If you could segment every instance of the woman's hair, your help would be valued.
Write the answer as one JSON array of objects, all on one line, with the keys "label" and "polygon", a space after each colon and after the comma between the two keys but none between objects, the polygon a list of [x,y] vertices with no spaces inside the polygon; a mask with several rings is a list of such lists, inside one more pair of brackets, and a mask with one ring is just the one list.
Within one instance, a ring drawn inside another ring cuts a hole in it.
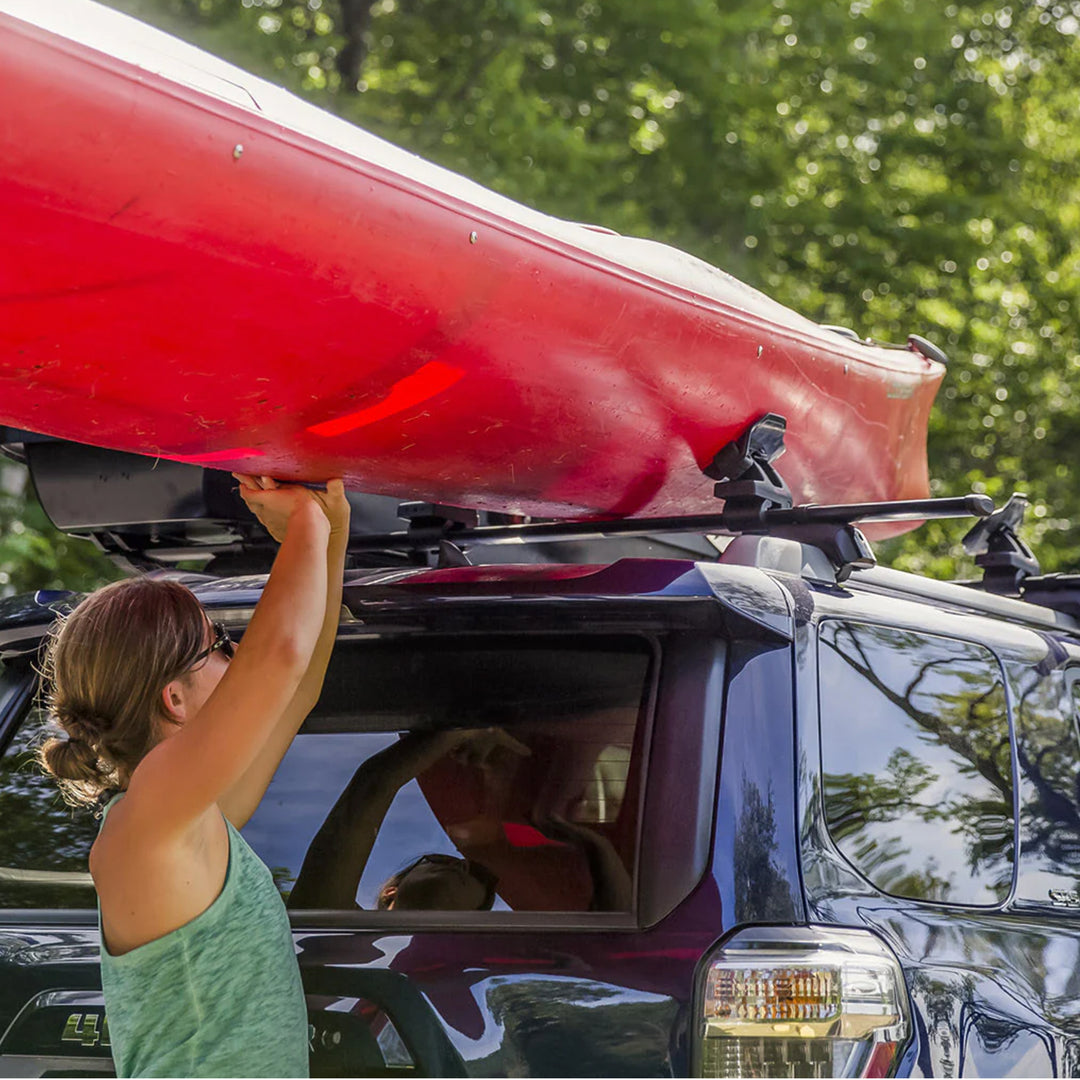
[{"label": "woman's hair", "polygon": [[[385,881],[380,888],[377,897],[377,909],[432,910],[490,910],[494,903],[498,879],[488,868],[474,861],[440,853],[431,853],[420,857]],[[436,870],[417,880],[413,872],[423,864],[428,864]],[[481,886],[484,891],[479,897],[466,884]]]},{"label": "woman's hair", "polygon": [[159,739],[161,722],[173,722],[162,705],[160,691],[171,681],[184,673],[205,645],[207,619],[201,605],[189,589],[174,581],[136,578],[108,585],[87,596],[69,615],[58,620],[51,633],[45,657],[45,703],[50,719],[65,731],[67,738],[49,737],[38,749],[38,759],[46,771],[55,777],[66,801],[75,806],[92,806],[125,787],[136,765]]}]

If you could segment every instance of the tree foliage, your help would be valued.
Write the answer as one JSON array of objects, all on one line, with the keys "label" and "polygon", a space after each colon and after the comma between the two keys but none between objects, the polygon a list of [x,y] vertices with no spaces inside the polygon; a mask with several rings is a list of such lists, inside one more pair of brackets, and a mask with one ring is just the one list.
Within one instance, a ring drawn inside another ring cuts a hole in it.
[{"label": "tree foliage", "polygon": [[65,535],[52,526],[32,490],[24,467],[5,463],[0,458],[0,597],[31,590],[87,590],[122,576],[116,567],[104,557],[90,541]]},{"label": "tree foliage", "polygon": [[[1049,571],[1080,559],[1072,449],[1080,423],[1069,385],[1078,369],[1077,240],[1080,229],[1074,87],[1080,74],[1080,1],[1027,0],[1004,6],[986,1],[928,5],[912,0],[640,0],[460,0],[111,0],[113,5],[195,42],[439,163],[547,212],[669,242],[723,267],[804,314],[888,342],[918,332],[942,345],[954,361],[931,422],[930,447],[934,493],[1029,491],[1036,506],[1027,533]],[[964,526],[937,524],[890,544],[882,554],[900,566],[940,575],[956,572],[953,543]]]}]

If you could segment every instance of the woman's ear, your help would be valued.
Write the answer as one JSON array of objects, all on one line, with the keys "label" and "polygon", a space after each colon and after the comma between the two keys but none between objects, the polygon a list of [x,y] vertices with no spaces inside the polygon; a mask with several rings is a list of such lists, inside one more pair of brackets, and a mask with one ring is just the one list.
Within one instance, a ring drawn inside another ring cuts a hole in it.
[{"label": "woman's ear", "polygon": [[171,720],[180,720],[186,718],[185,701],[182,687],[179,680],[173,680],[162,689],[160,702],[166,717]]}]

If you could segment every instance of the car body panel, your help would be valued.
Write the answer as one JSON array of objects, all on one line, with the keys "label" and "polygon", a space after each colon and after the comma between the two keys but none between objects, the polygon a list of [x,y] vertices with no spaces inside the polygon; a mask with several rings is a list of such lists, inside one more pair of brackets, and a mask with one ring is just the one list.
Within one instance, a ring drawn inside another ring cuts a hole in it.
[{"label": "car body panel", "polygon": [[[380,570],[349,574],[341,640],[438,634],[635,632],[656,641],[661,654],[639,856],[638,907],[632,914],[292,912],[294,936],[308,999],[313,1076],[388,1070],[438,1075],[686,1075],[692,1066],[695,990],[704,959],[730,932],[750,926],[824,924],[872,929],[902,963],[912,1004],[913,1034],[898,1066],[898,1075],[1074,1075],[1080,1068],[1080,886],[1071,875],[1071,852],[1080,842],[1080,814],[1068,782],[1076,726],[1065,712],[1080,674],[1080,639],[1064,630],[977,610],[979,596],[952,589],[930,597],[897,591],[891,580],[833,586],[744,567],[627,560],[608,566]],[[981,908],[902,899],[873,887],[839,850],[826,825],[823,800],[819,634],[835,619],[980,645],[1001,669],[1016,744],[1011,752],[1018,857],[1014,880],[1000,904]],[[83,1072],[106,1067],[94,911],[7,911],[0,917],[0,1068],[30,1076],[79,1061]],[[206,606],[243,626],[265,578],[191,582]],[[6,626],[26,645],[52,611],[46,599],[14,603]],[[25,702],[26,679],[6,707],[10,718]]]}]

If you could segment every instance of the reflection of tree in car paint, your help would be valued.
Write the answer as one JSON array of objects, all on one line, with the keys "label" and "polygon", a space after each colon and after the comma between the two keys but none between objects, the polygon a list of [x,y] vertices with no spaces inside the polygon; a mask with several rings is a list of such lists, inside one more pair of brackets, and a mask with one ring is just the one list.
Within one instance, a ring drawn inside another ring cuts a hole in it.
[{"label": "reflection of tree in car paint", "polygon": [[740,905],[740,919],[767,921],[786,917],[794,903],[786,876],[776,867],[773,856],[777,849],[775,808],[772,789],[764,797],[760,788],[749,781],[744,773],[741,790],[741,805],[733,847],[733,881]]},{"label": "reflection of tree in car paint", "polygon": [[963,642],[879,626],[830,622],[822,625],[820,666],[822,742],[826,816],[833,840],[858,870],[883,891],[923,899],[981,904],[994,903],[1006,894],[1011,883],[1013,848],[1011,756],[1004,688],[998,663],[987,649]]}]

